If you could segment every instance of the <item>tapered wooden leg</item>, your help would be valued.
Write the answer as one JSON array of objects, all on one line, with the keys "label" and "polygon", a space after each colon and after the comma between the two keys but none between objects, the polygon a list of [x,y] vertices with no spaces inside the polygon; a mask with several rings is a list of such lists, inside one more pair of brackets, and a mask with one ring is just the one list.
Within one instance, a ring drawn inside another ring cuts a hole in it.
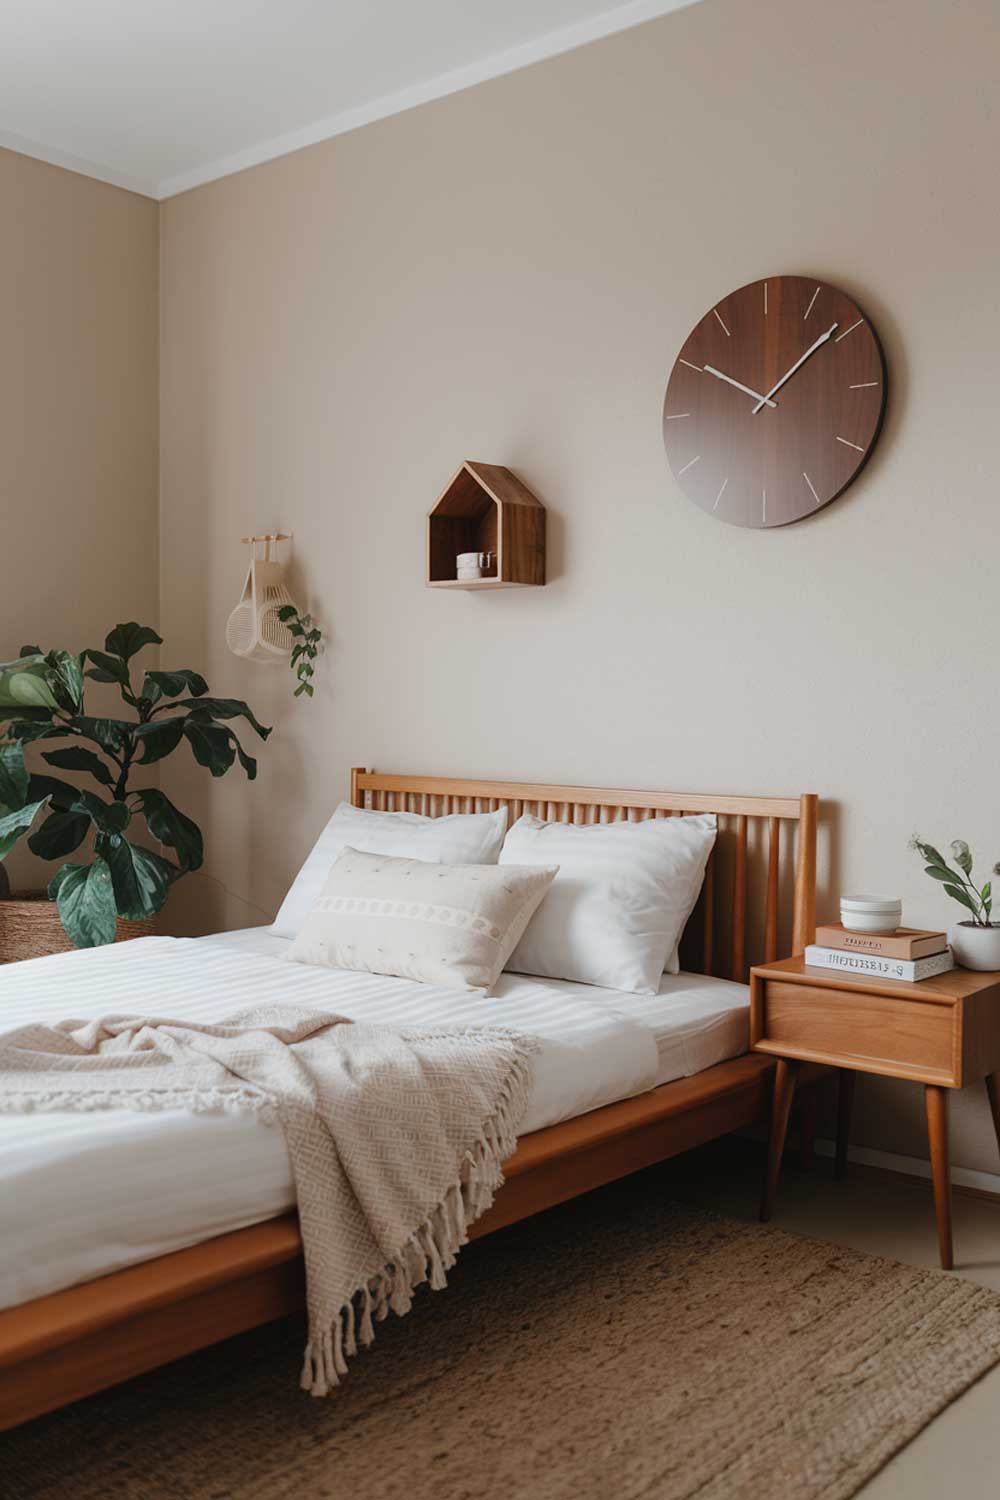
[{"label": "tapered wooden leg", "polygon": [[855,1089],[856,1075],[852,1069],[841,1068],[838,1075],[838,1100],[835,1169],[836,1180],[842,1180],[846,1174],[852,1109]]},{"label": "tapered wooden leg", "polygon": [[809,1171],[813,1165],[815,1140],[817,1106],[815,1087],[806,1088],[800,1095],[799,1102],[800,1128],[800,1163],[803,1171]]},{"label": "tapered wooden leg", "polygon": [[770,1219],[776,1190],[795,1087],[795,1081],[798,1064],[783,1058],[778,1058],[774,1086],[767,1165],[760,1209],[760,1220],[766,1222]]},{"label": "tapered wooden leg", "polygon": [[948,1132],[948,1091],[943,1087],[927,1084],[925,1088],[925,1097],[941,1267],[952,1270],[953,1260]]},{"label": "tapered wooden leg", "polygon": [[1000,1071],[986,1076],[985,1082],[992,1115],[995,1132],[997,1137],[998,1147],[1000,1147]]}]

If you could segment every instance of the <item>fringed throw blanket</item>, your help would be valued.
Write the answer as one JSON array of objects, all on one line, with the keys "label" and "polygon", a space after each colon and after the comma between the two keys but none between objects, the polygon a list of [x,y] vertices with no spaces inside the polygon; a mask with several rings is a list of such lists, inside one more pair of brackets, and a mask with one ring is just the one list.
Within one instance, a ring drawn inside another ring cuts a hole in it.
[{"label": "fringed throw blanket", "polygon": [[528,1099],[536,1042],[497,1027],[400,1031],[293,1006],[276,1005],[239,1012],[216,1026],[130,1016],[22,1027],[0,1037],[0,1111],[129,1108],[137,1109],[250,1110],[283,1127],[295,1178],[306,1265],[309,1333],[301,1384],[314,1395],[325,1395],[346,1371],[346,1358],[373,1339],[373,1320],[410,1310],[413,1289],[424,1281],[440,1290],[473,1221],[491,1205]]}]

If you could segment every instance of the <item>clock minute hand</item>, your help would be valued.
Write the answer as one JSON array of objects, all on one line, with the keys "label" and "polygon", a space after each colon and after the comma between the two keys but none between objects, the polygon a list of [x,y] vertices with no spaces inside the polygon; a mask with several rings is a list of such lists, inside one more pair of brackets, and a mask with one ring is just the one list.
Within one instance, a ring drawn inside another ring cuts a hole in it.
[{"label": "clock minute hand", "polygon": [[715,368],[704,364],[703,369],[717,378],[728,383],[749,396],[772,407],[776,407],[777,403],[746,386]]},{"label": "clock minute hand", "polygon": [[799,358],[772,388],[767,394],[767,397],[762,397],[753,409],[752,414],[756,414],[769,400],[791,377],[810,356],[827,341],[831,338],[839,325],[835,322],[832,326],[813,343]]}]

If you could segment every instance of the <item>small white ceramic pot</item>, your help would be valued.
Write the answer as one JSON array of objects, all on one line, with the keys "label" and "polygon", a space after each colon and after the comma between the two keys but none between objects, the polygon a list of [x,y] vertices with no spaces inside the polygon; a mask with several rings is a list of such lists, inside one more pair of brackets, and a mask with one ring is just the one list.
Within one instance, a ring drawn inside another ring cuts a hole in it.
[{"label": "small white ceramic pot", "polygon": [[970,922],[955,923],[948,931],[948,940],[956,962],[966,968],[978,971],[1000,971],[1000,924],[982,927]]},{"label": "small white ceramic pot", "polygon": [[901,925],[902,911],[901,899],[881,896],[864,895],[851,897],[842,897],[840,904],[841,922],[847,930],[872,934],[893,932]]}]

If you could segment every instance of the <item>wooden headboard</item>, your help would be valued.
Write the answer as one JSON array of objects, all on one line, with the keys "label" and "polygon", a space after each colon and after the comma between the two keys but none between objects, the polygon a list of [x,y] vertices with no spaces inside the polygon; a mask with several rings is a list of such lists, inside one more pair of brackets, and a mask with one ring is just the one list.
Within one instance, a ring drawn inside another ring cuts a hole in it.
[{"label": "wooden headboard", "polygon": [[783,798],[660,792],[376,773],[359,767],[352,770],[351,801],[355,806],[387,811],[411,811],[429,816],[492,811],[506,805],[511,823],[527,811],[545,820],[587,824],[712,812],[719,818],[719,836],[706,873],[703,891],[682,942],[682,959],[685,969],[745,981],[752,962],[772,962],[784,952],[801,953],[815,933],[816,836],[818,797],[814,794]]}]

